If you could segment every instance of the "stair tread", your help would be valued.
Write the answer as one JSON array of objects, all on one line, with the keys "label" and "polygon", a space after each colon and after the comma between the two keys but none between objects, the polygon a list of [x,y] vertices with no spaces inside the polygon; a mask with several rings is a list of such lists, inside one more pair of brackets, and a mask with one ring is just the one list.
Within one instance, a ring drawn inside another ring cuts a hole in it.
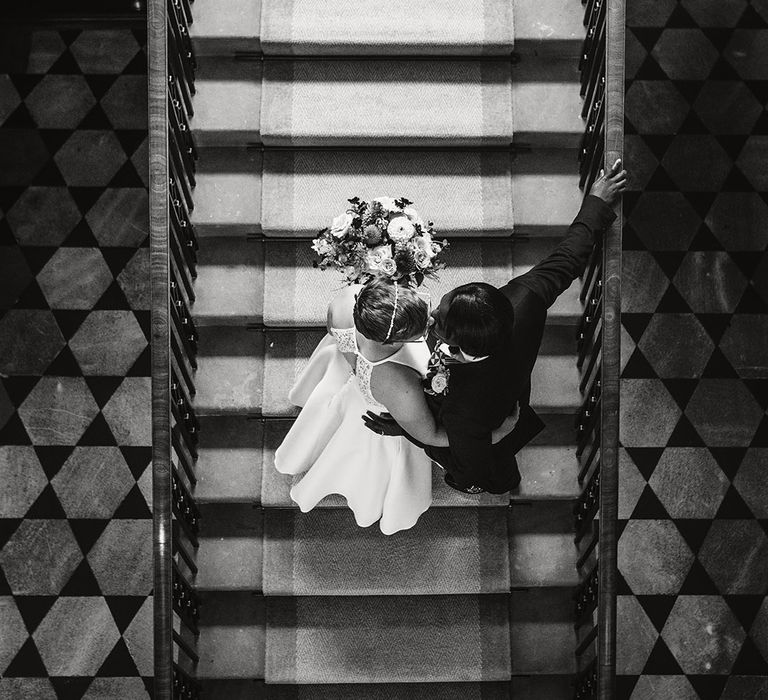
[{"label": "stair tread", "polygon": [[541,148],[573,148],[579,145],[584,129],[584,122],[581,117],[583,102],[580,93],[579,75],[576,62],[571,59],[556,58],[545,61],[522,62],[514,67],[512,79],[512,96],[515,125],[515,142]]},{"label": "stair tread", "polygon": [[198,155],[195,194],[195,208],[190,216],[199,236],[223,234],[229,235],[254,233],[260,230],[262,215],[261,202],[262,164],[263,158],[260,152],[239,147],[198,148]]},{"label": "stair tread", "polygon": [[500,235],[563,235],[582,203],[578,188],[577,151],[570,149],[544,149],[512,155],[509,151],[377,151],[367,152],[336,150],[323,151],[287,150],[259,152],[238,147],[207,147],[199,149],[197,184],[195,192],[196,207],[191,217],[199,237],[263,232],[267,236],[313,237],[354,194],[366,199],[397,191],[411,198],[423,214],[435,220],[439,235],[479,236]]},{"label": "stair tread", "polygon": [[221,501],[247,503],[259,503],[261,498],[263,443],[263,424],[259,421],[250,421],[245,416],[225,415],[221,416],[201,416],[196,470],[197,482],[194,495],[197,502]]},{"label": "stair tread", "polygon": [[[257,406],[243,407],[249,410],[261,409],[263,415],[272,417],[295,416],[299,410],[288,402],[287,395],[296,378],[308,361],[310,355],[325,332],[307,329],[302,331],[268,331],[265,350],[263,403]],[[565,409],[578,410],[582,400],[578,388],[578,372],[573,355],[539,355],[533,370],[531,404],[535,409],[545,412],[553,410],[559,412]]]},{"label": "stair tread", "polygon": [[199,351],[197,360],[195,409],[198,416],[259,412],[262,402],[264,383],[264,333],[250,332],[243,327],[231,326],[203,327],[199,327]]},{"label": "stair tread", "polygon": [[195,290],[196,297],[192,310],[196,323],[206,325],[212,319],[225,324],[235,324],[262,323],[264,313],[264,246],[240,236],[227,238],[203,239],[200,243]]},{"label": "stair tread", "polygon": [[[433,465],[432,493],[433,501],[431,507],[479,507],[506,506],[510,499],[560,499],[569,500],[577,497],[580,492],[576,478],[575,447],[565,445],[549,447],[534,445],[525,448],[517,455],[522,477],[520,488],[515,493],[502,495],[484,494],[473,496],[456,491],[444,483],[442,470]],[[266,507],[297,507],[290,498],[289,491],[293,483],[300,478],[281,474],[274,469],[274,451],[290,427],[292,420],[278,420],[266,421],[263,462],[264,466],[261,490],[261,503]],[[330,496],[318,503],[318,508],[346,507],[346,501],[340,496]]]},{"label": "stair tread", "polygon": [[343,211],[350,196],[357,196],[368,200],[384,194],[402,195],[413,201],[424,217],[435,221],[441,235],[509,234],[513,228],[512,203],[511,154],[507,152],[395,151],[360,152],[356,151],[266,151],[263,181],[263,231],[265,235],[289,235],[314,236],[339,211]]},{"label": "stair tread", "polygon": [[321,509],[306,514],[296,510],[272,509],[266,510],[264,542],[264,595],[405,595],[503,593],[510,589],[507,531],[507,507],[487,509],[445,508],[426,511],[413,528],[389,537],[381,534],[377,528],[359,528],[350,511]]},{"label": "stair tread", "polygon": [[[509,680],[512,675],[566,675],[575,672],[571,588],[540,588],[501,594],[432,596],[346,596],[264,597],[245,592],[204,592],[201,609],[198,678],[266,678],[268,683],[366,683],[490,681]],[[300,642],[301,654],[295,654]],[[226,648],[227,654],[215,653]]]},{"label": "stair tread", "polygon": [[[288,401],[289,391],[325,332],[316,328],[297,330],[274,330],[258,331],[236,326],[200,326],[199,331],[199,351],[196,378],[197,391],[195,407],[198,416],[232,413],[262,415],[266,417],[294,417],[299,410]],[[532,372],[531,406],[543,413],[575,412],[580,406],[582,400],[578,385],[579,377],[574,354],[540,354]],[[549,325],[544,334],[554,333]]]},{"label": "stair tread", "polygon": [[[292,478],[271,469],[262,476],[262,446],[247,450],[230,449],[225,446],[218,449],[201,448],[198,463],[198,482],[195,493],[196,501],[200,503],[216,502],[225,503],[260,503],[266,507],[296,507],[289,497],[288,492],[293,482]],[[445,486],[442,477],[443,473],[436,466],[433,470],[433,507],[474,506],[505,506],[509,500],[573,500],[580,492],[576,477],[575,447],[528,445],[517,456],[522,479],[519,491],[503,496],[468,496]],[[244,416],[203,416],[200,423],[234,419],[245,424],[247,420]],[[331,496],[321,502],[318,507],[346,507],[343,498]],[[201,444],[205,441],[208,430],[204,427],[201,431]],[[260,428],[259,422],[249,423],[252,429]],[[268,445],[266,451],[267,461],[272,456]],[[290,424],[290,420],[269,421]]]},{"label": "stair tread", "polygon": [[511,66],[509,61],[461,61],[353,60],[303,61],[280,60],[265,62],[261,125],[262,141],[268,145],[414,145],[483,145],[511,143],[512,138]]},{"label": "stair tread", "polygon": [[[259,141],[267,146],[322,147],[358,146],[371,147],[509,146],[512,142],[549,148],[577,148],[583,131],[579,79],[572,59],[546,58],[520,62],[513,69],[509,60],[490,60],[268,60],[263,63],[202,56],[199,63],[194,117],[191,124],[199,145],[242,145]],[[223,102],[229,107],[225,110],[218,108]]]},{"label": "stair tread", "polygon": [[200,658],[196,671],[197,678],[264,678],[266,631],[264,599],[249,592],[205,592],[202,599],[197,648]]},{"label": "stair tread", "polygon": [[194,586],[199,590],[237,590],[258,591],[262,589],[263,528],[261,511],[250,504],[227,504],[224,508],[202,503],[200,507],[201,523],[196,561],[198,568]]},{"label": "stair tread", "polygon": [[[507,54],[514,48],[518,52],[549,52],[577,57],[584,35],[583,10],[579,4],[565,0],[541,0],[534,5],[518,0],[512,3],[502,0],[482,4],[468,1],[452,6],[452,22],[441,25],[441,35],[436,35],[434,14],[443,8],[441,0],[414,5],[408,0],[400,0],[401,13],[391,6],[367,0],[363,11],[358,0],[332,0],[321,3],[311,0],[287,4],[282,0],[227,0],[224,11],[221,3],[204,5],[195,9],[195,20],[191,27],[192,38],[198,55],[244,51],[277,54],[409,54]],[[405,27],[399,18],[405,13],[410,19]],[[330,9],[333,20],[328,20]]]},{"label": "stair tread", "polygon": [[194,21],[190,26],[190,33],[196,53],[202,55],[221,53],[231,53],[239,51],[260,51],[259,39],[261,20],[261,7],[263,0],[218,0],[214,3],[201,3],[194,7]]},{"label": "stair tread", "polygon": [[510,577],[513,586],[575,586],[578,582],[576,567],[578,554],[574,541],[572,501],[535,501],[528,504],[517,503],[510,509],[509,526],[509,549]]},{"label": "stair tread", "polygon": [[[365,684],[365,700],[511,700],[573,700],[572,679],[568,676],[513,676],[510,681],[494,682],[470,682]],[[284,684],[265,684],[261,681],[249,680],[204,680],[201,685],[201,699],[206,700],[217,700],[224,697],[230,700],[252,700],[256,697],[266,700],[361,700],[361,685],[356,683],[306,685]]]},{"label": "stair tread", "polygon": [[416,596],[300,597],[267,599],[267,655],[265,680],[269,683],[372,683],[412,681],[483,681],[506,680],[510,676],[508,607],[509,595],[461,595],[457,596]]},{"label": "stair tread", "polygon": [[[328,303],[343,285],[342,276],[334,270],[325,271],[311,266],[317,258],[308,241],[269,241],[265,243],[264,303],[265,307],[264,323],[271,326],[324,325]],[[528,271],[554,248],[558,241],[547,239],[489,239],[474,241],[454,240],[444,254],[446,268],[440,271],[438,279],[426,279],[421,289],[430,293],[434,307],[446,292],[470,281],[482,281],[500,288],[512,278]],[[580,286],[577,280],[555,303],[550,311],[551,317],[576,323],[583,312],[579,298]]]},{"label": "stair tread", "polygon": [[[249,140],[259,140],[260,124],[260,108],[262,90],[261,63],[236,61],[229,57],[202,57],[199,62],[195,83],[196,93],[194,100],[195,113],[190,123],[196,143],[202,146],[212,143],[219,145],[245,145]],[[227,109],[221,109],[222,105],[227,105]]]},{"label": "stair tread", "polygon": [[512,674],[575,674],[574,652],[576,641],[573,626],[574,613],[571,587],[563,588],[531,588],[526,591],[512,591],[510,609]]},{"label": "stair tread", "polygon": [[[264,0],[261,31],[261,41],[265,53],[326,54],[370,54],[391,55],[395,54],[496,53],[510,53],[513,43],[512,6],[504,0],[487,0],[483,4],[468,0],[455,0],[451,6],[451,22],[439,22],[446,12],[443,0],[423,0],[416,5],[408,0],[392,0],[385,4],[372,0],[326,0],[318,4],[315,0],[295,0],[287,6],[282,0]],[[408,22],[401,21],[407,16]]]},{"label": "stair tread", "polygon": [[583,23],[584,9],[582,4],[568,0],[538,0],[535,4],[525,0],[513,0],[513,8],[515,43],[515,51],[524,55],[533,51],[553,55],[567,56],[572,58],[580,55],[585,32]]}]

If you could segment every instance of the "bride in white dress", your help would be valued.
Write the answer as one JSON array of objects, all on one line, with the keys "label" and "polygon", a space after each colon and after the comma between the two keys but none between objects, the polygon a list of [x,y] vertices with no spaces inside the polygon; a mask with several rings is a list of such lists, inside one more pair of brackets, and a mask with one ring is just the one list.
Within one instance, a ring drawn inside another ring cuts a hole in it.
[{"label": "bride in white dress", "polygon": [[426,374],[430,352],[424,339],[429,323],[429,305],[410,287],[381,276],[364,285],[349,285],[330,304],[327,317],[328,335],[320,342],[290,393],[289,400],[303,409],[275,455],[275,469],[284,474],[304,474],[289,494],[305,513],[330,494],[344,495],[358,525],[365,528],[378,520],[381,531],[387,535],[412,527],[431,504],[431,462],[424,451],[401,436],[381,436],[366,428],[361,417],[368,411],[389,412],[410,435],[424,444],[448,446],[445,431],[437,424],[424,399],[421,380]]}]

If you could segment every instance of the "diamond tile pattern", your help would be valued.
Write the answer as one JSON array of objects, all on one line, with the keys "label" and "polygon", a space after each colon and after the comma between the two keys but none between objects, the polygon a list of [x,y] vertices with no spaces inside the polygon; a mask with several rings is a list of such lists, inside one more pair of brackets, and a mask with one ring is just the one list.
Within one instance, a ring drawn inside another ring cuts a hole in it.
[{"label": "diamond tile pattern", "polygon": [[758,698],[766,695],[768,670],[768,505],[768,292],[768,179],[765,166],[768,147],[768,12],[763,1],[713,2],[640,0],[628,4],[625,156],[632,171],[632,191],[625,196],[621,440],[617,698],[621,700]]},{"label": "diamond tile pattern", "polygon": [[0,470],[0,696],[18,698],[145,698],[151,696],[152,650],[151,485],[149,419],[149,329],[145,37],[143,31],[124,29],[55,30],[25,29],[26,56],[0,56]]}]

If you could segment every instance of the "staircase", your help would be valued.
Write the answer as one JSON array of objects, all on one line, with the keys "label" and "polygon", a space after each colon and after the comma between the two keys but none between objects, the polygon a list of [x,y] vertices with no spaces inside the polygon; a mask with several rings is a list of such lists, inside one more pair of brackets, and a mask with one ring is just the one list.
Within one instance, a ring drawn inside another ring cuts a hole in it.
[{"label": "staircase", "polygon": [[436,304],[443,292],[466,281],[481,280],[498,286],[528,269],[556,245],[580,206],[576,151],[583,128],[577,59],[583,34],[581,5],[574,0],[508,1],[455,0],[448,16],[439,0],[406,1],[336,0],[211,0],[197,0],[192,35],[198,55],[193,133],[200,151],[193,220],[200,244],[194,315],[200,332],[195,408],[201,422],[195,498],[202,516],[195,585],[201,600],[198,674],[205,698],[290,698],[559,699],[572,697],[576,645],[572,592],[577,580],[572,507],[579,494],[573,418],[581,403],[573,331],[582,311],[576,284],[552,308],[533,380],[533,403],[549,427],[518,456],[524,481],[514,496],[467,496],[446,487],[435,468],[433,506],[410,531],[385,538],[375,527],[359,529],[341,499],[328,498],[309,514],[301,514],[289,499],[290,479],[274,471],[273,454],[297,412],[287,401],[287,391],[323,333],[326,304],[341,284],[335,273],[313,270],[309,239],[345,206],[347,197],[408,196],[452,243],[440,281],[428,287]]}]

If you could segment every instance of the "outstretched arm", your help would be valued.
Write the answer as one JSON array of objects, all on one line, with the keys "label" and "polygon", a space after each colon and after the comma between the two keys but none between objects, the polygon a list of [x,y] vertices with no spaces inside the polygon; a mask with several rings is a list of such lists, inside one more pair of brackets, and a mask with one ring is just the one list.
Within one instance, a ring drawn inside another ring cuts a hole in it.
[{"label": "outstretched arm", "polygon": [[622,167],[621,161],[617,160],[607,174],[603,172],[592,186],[566,236],[550,255],[539,263],[527,273],[514,279],[514,284],[521,284],[535,293],[544,301],[546,308],[550,307],[556,300],[584,270],[598,234],[616,218],[611,206],[626,187],[627,173]]}]

